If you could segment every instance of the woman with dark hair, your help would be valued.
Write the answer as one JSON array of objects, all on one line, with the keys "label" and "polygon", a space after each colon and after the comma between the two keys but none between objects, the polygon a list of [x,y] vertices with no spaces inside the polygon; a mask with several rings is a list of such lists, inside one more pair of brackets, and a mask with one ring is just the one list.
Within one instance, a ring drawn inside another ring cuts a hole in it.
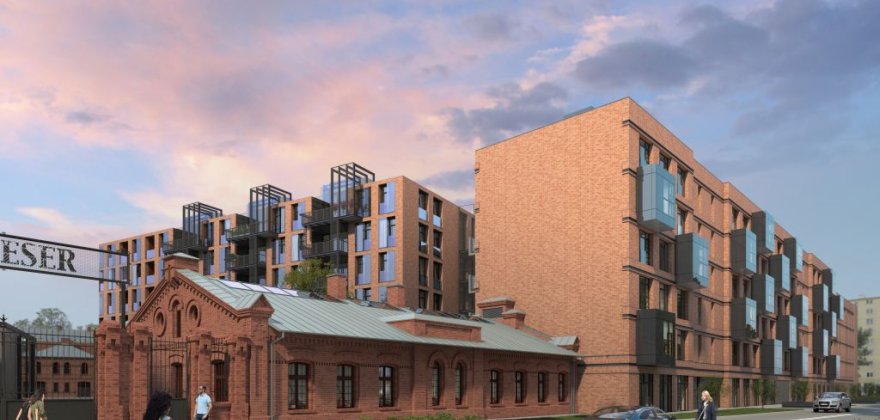
[{"label": "woman with dark hair", "polygon": [[[30,395],[25,401],[24,400],[21,407],[16,416],[15,420],[21,420],[27,417],[30,405],[34,402],[33,401],[34,395]],[[22,417],[22,414],[26,415],[24,416],[26,417]]]},{"label": "woman with dark hair", "polygon": [[142,420],[172,420],[168,415],[171,408],[171,400],[172,398],[170,393],[160,391],[153,394],[149,402],[145,413]]},{"label": "woman with dark hair", "polygon": [[42,389],[38,389],[33,395],[31,404],[28,409],[27,420],[43,420],[47,418],[44,405],[45,394]]}]

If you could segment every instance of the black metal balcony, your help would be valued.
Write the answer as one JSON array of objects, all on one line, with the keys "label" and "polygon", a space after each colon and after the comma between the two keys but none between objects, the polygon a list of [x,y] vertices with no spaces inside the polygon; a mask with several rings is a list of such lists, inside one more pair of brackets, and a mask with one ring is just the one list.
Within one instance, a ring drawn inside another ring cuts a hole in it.
[{"label": "black metal balcony", "polygon": [[343,254],[347,254],[348,250],[348,238],[344,236],[340,237],[332,237],[326,240],[312,243],[303,247],[303,254],[305,258],[317,258],[334,255],[339,253]]},{"label": "black metal balcony", "polygon": [[344,222],[357,222],[367,215],[368,210],[359,206],[354,203],[344,203],[314,210],[303,214],[303,225],[309,227],[329,224],[336,219]]},{"label": "black metal balcony", "polygon": [[206,238],[201,238],[194,236],[187,236],[176,238],[174,240],[166,242],[162,244],[162,252],[166,255],[168,255],[180,252],[184,253],[188,253],[191,251],[206,251],[209,245]]},{"label": "black metal balcony", "polygon": [[273,237],[277,235],[277,233],[268,222],[250,222],[252,223],[243,224],[227,230],[225,232],[228,241],[236,241],[248,239],[253,236],[264,237]]},{"label": "black metal balcony", "polygon": [[644,366],[675,366],[675,313],[651,309],[642,309],[637,312],[637,332],[636,336],[637,346],[637,364]]},{"label": "black metal balcony", "polygon": [[248,269],[254,265],[261,266],[265,266],[266,262],[266,254],[263,250],[258,253],[252,253],[240,255],[231,255],[227,256],[227,270],[241,270]]}]

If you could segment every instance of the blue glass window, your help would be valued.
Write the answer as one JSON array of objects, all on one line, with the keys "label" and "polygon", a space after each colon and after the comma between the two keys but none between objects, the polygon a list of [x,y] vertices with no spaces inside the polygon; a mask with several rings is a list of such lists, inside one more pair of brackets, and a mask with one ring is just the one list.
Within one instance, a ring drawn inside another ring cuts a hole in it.
[{"label": "blue glass window", "polygon": [[286,242],[284,237],[281,237],[275,240],[275,248],[273,254],[274,259],[273,264],[282,264],[285,262],[286,248]]},{"label": "blue glass window", "polygon": [[286,207],[280,206],[275,209],[274,231],[277,233],[283,233],[286,229]]},{"label": "blue glass window", "polygon": [[206,253],[205,261],[207,266],[206,269],[206,274],[210,275],[215,273],[214,272],[214,252],[210,251]]},{"label": "blue glass window", "polygon": [[419,190],[419,197],[418,216],[420,220],[427,221],[428,194],[426,192]]},{"label": "blue glass window", "polygon": [[394,281],[396,276],[395,269],[395,251],[388,251],[390,252],[380,253],[379,256],[379,260],[380,265],[379,270],[379,278],[380,282]]},{"label": "blue glass window", "polygon": [[356,251],[363,251],[371,249],[371,222],[365,222],[357,225],[356,228]]},{"label": "blue glass window", "polygon": [[442,201],[435,198],[433,201],[433,225],[436,227],[441,227],[442,215]]},{"label": "blue glass window", "polygon": [[231,229],[231,221],[230,219],[226,219],[222,221],[223,225],[223,231],[221,232],[220,239],[220,244],[228,244],[227,231],[227,230]]},{"label": "blue glass window", "polygon": [[642,167],[648,166],[650,157],[651,145],[644,141],[640,141],[639,156],[639,165]]},{"label": "blue glass window", "polygon": [[228,247],[223,247],[225,248],[221,248],[219,256],[219,261],[218,265],[219,269],[226,273],[226,260],[228,255],[229,249]]},{"label": "blue glass window", "polygon": [[640,232],[639,243],[639,262],[646,264],[651,265],[652,261],[651,250],[651,235],[645,232]]},{"label": "blue glass window", "polygon": [[393,212],[395,211],[396,194],[395,193],[395,183],[391,182],[390,183],[379,185],[379,213],[381,214]]},{"label": "blue glass window", "polygon": [[301,213],[304,209],[304,205],[297,203],[292,206],[292,213],[291,230],[297,230],[303,228],[302,221],[302,213]]},{"label": "blue glass window", "polygon": [[675,228],[675,185],[673,176],[659,165],[650,165],[639,169],[639,190],[638,201],[640,222],[647,227],[655,231],[666,231]]},{"label": "blue glass window", "polygon": [[765,284],[765,308],[766,312],[775,312],[775,279],[769,276],[768,275]]},{"label": "blue glass window", "polygon": [[371,289],[369,288],[360,288],[356,289],[356,299],[363,301],[370,301],[372,298]]},{"label": "blue glass window", "polygon": [[291,255],[290,261],[294,262],[295,261],[302,261],[302,252],[301,248],[303,240],[303,234],[299,234],[292,237],[291,246],[290,257]]},{"label": "blue glass window", "polygon": [[361,285],[370,283],[371,264],[370,263],[370,255],[364,255],[356,257],[356,284]]},{"label": "blue glass window", "polygon": [[379,287],[379,297],[378,301],[383,303],[387,302],[387,287],[382,286],[384,287]]}]

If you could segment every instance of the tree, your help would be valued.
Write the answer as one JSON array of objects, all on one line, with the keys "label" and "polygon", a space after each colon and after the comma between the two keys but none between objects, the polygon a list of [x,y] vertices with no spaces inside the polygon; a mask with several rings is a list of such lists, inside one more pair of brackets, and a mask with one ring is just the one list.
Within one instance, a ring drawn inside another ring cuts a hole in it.
[{"label": "tree", "polygon": [[299,290],[315,293],[322,294],[326,293],[326,277],[332,273],[332,269],[328,263],[316,258],[312,259],[307,259],[295,269],[286,274],[284,280],[288,287]]},{"label": "tree", "polygon": [[14,326],[21,329],[34,328],[55,328],[60,327],[64,329],[71,329],[72,325],[63,311],[57,308],[41,308],[36,314],[36,316],[33,321],[25,319],[14,322]]},{"label": "tree", "polygon": [[768,400],[775,399],[776,389],[776,384],[774,380],[770,379],[761,379],[753,381],[753,391],[758,398],[760,398],[762,409]]},{"label": "tree", "polygon": [[872,330],[870,328],[868,329],[859,328],[857,338],[857,346],[858,362],[858,366],[866,366],[870,364],[869,356],[870,356],[872,352],[868,345],[869,344],[869,340],[872,334]]},{"label": "tree", "polygon": [[794,400],[800,402],[805,402],[806,398],[809,388],[809,384],[804,381],[795,381],[792,385],[791,390],[792,388],[792,393]]},{"label": "tree", "polygon": [[704,390],[708,391],[713,398],[713,399],[717,408],[721,406],[722,392],[725,388],[724,385],[723,378],[706,378],[699,384],[701,388],[697,391],[700,393]]}]

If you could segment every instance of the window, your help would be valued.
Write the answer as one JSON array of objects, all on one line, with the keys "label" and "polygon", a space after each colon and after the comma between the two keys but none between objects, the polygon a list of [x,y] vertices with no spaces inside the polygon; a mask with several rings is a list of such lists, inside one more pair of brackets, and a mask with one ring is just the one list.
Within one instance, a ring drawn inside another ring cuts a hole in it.
[{"label": "window", "polygon": [[652,263],[651,249],[651,245],[652,235],[642,231],[640,231],[639,244],[639,261],[644,264],[651,265]]},{"label": "window", "polygon": [[175,398],[184,398],[184,388],[183,384],[184,382],[183,365],[180,363],[171,363],[173,379],[172,389],[170,391],[171,395]]},{"label": "window", "polygon": [[360,289],[356,289],[356,299],[358,300],[365,301],[369,301],[372,299],[371,288],[358,288]]},{"label": "window", "polygon": [[665,241],[661,240],[659,243],[659,268],[666,272],[671,272],[670,265],[670,250],[671,244]]},{"label": "window", "polygon": [[60,372],[60,364],[56,362],[55,361],[52,365],[52,373],[53,375],[61,373]]},{"label": "window", "polygon": [[396,218],[392,217],[379,219],[379,248],[393,247],[396,246]]},{"label": "window", "polygon": [[457,363],[455,370],[455,405],[462,405],[464,400],[463,399],[466,389],[466,373],[464,365],[461,363]]},{"label": "window", "polygon": [[433,288],[437,290],[442,290],[442,264],[435,262],[433,264]]},{"label": "window", "polygon": [[670,158],[665,155],[661,154],[659,156],[659,162],[662,167],[666,170],[669,171],[670,167]]},{"label": "window", "polygon": [[443,382],[442,384],[442,367],[438,361],[435,361],[431,369],[432,402],[432,406],[439,406],[441,403]]},{"label": "window", "polygon": [[649,300],[650,294],[651,280],[644,277],[640,277],[639,288],[639,309],[649,309]]},{"label": "window", "polygon": [[546,402],[546,372],[539,372],[538,375],[537,391],[538,403],[542,403]]},{"label": "window", "polygon": [[423,253],[427,253],[428,228],[427,225],[419,224],[419,251]]},{"label": "window", "polygon": [[662,322],[663,345],[664,355],[671,358],[675,357],[675,333],[674,322]]},{"label": "window", "polygon": [[564,402],[567,400],[566,383],[566,373],[558,373],[558,402]]},{"label": "window", "polygon": [[421,309],[427,309],[428,293],[426,290],[419,290],[418,297],[418,308]]},{"label": "window", "polygon": [[364,222],[356,226],[356,251],[365,251],[371,249],[371,222]]},{"label": "window", "polygon": [[639,374],[639,406],[653,406],[653,374]]},{"label": "window", "polygon": [[89,367],[87,363],[82,363],[81,366],[81,375],[88,375],[89,371]]},{"label": "window", "polygon": [[226,363],[222,361],[216,361],[212,363],[213,365],[213,374],[214,394],[213,396],[215,401],[222,402],[228,401],[228,368]]},{"label": "window", "polygon": [[355,407],[355,390],[354,367],[350,365],[337,365],[337,408],[351,408]]},{"label": "window", "polygon": [[379,186],[379,214],[389,213],[395,211],[395,183],[389,183],[387,184],[383,184]]},{"label": "window", "polygon": [[428,283],[428,266],[429,266],[427,258],[419,257],[419,285],[427,287]]},{"label": "window", "polygon": [[659,309],[663,311],[667,311],[667,306],[670,287],[669,285],[661,284],[659,292],[660,292],[659,297]]},{"label": "window", "polygon": [[379,407],[393,407],[395,404],[394,394],[395,396],[394,377],[394,368],[390,366],[379,366]]},{"label": "window", "polygon": [[434,293],[433,298],[433,310],[438,311],[442,311],[442,295],[438,293]]},{"label": "window", "polygon": [[686,411],[689,397],[689,395],[687,391],[688,387],[688,376],[678,376],[677,384],[678,394],[678,405],[677,410],[682,411]]},{"label": "window", "polygon": [[379,255],[379,282],[393,281],[396,277],[395,254],[394,250],[389,252],[381,253]]},{"label": "window", "polygon": [[420,190],[418,194],[419,194],[419,200],[418,215],[420,220],[427,221],[427,216],[428,194],[425,192]]},{"label": "window", "polygon": [[64,393],[69,393],[70,391],[70,383],[65,382],[64,385]]},{"label": "window", "polygon": [[684,234],[686,231],[687,211],[686,211],[679,209],[678,212],[678,219],[677,234],[680,235]]},{"label": "window", "polygon": [[309,365],[303,363],[292,363],[288,365],[288,403],[289,409],[308,409],[308,404]]},{"label": "window", "polygon": [[54,393],[58,393],[59,391],[59,383],[55,382],[53,384],[53,391]]},{"label": "window", "polygon": [[86,398],[91,397],[91,382],[78,382],[77,387],[77,397],[82,398]]},{"label": "window", "polygon": [[525,399],[525,373],[521,371],[515,371],[515,403],[523,403]]},{"label": "window", "polygon": [[433,201],[433,225],[436,227],[441,227],[442,205],[442,201],[435,198]]},{"label": "window", "polygon": [[686,332],[678,330],[677,333],[677,337],[676,350],[677,360],[685,360],[685,354]]},{"label": "window", "polygon": [[66,376],[67,375],[71,373],[71,370],[70,363],[65,362],[63,366],[63,372]]},{"label": "window", "polygon": [[438,231],[433,231],[433,254],[435,257],[442,258],[442,233]]},{"label": "window", "polygon": [[501,401],[501,375],[500,371],[496,370],[490,370],[490,404],[499,404]]},{"label": "window", "polygon": [[648,166],[650,157],[651,145],[644,141],[640,141],[639,156],[639,165],[642,167]]},{"label": "window", "polygon": [[737,225],[739,217],[739,212],[736,208],[732,208],[732,219],[731,223],[732,229],[737,229]]},{"label": "window", "polygon": [[688,306],[688,293],[683,290],[679,290],[678,294],[677,311],[677,317],[680,319],[687,320],[688,318],[687,314]]},{"label": "window", "polygon": [[686,170],[680,169],[678,171],[678,180],[677,178],[678,191],[677,191],[680,196],[685,196],[686,191],[685,190],[687,174]]},{"label": "window", "polygon": [[356,274],[356,284],[359,285],[367,284],[371,283],[370,274],[370,255],[361,255],[356,257],[356,262],[355,266]]}]

